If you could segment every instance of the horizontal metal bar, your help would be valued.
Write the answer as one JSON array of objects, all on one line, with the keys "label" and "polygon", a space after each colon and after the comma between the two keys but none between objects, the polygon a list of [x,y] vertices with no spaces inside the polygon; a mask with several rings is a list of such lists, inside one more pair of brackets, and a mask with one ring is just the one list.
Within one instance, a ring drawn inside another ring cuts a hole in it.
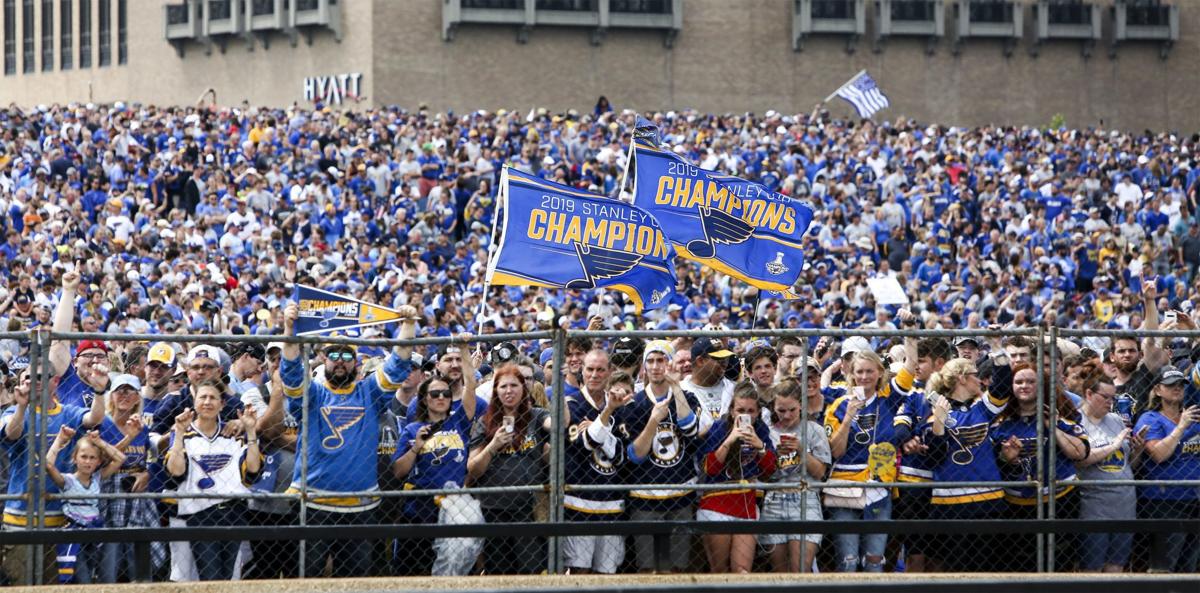
[{"label": "horizontal metal bar", "polygon": [[307,335],[303,336],[261,335],[187,335],[141,334],[114,334],[87,332],[50,332],[50,339],[78,341],[91,339],[112,342],[177,342],[202,344],[245,343],[253,343],[266,344],[276,342],[303,344],[339,344],[382,347],[438,345],[452,343],[462,344],[480,342],[523,341],[552,338],[553,333],[548,331],[537,332],[472,335],[468,340],[455,336],[426,337],[407,340],[384,338],[355,338],[340,336]]},{"label": "horizontal metal bar", "polygon": [[[307,496],[308,500],[335,497],[341,498],[346,497],[408,498],[426,496],[441,496],[457,494],[483,495],[540,492],[548,492],[549,485],[521,485],[519,486],[505,486],[470,488],[450,488],[423,490],[371,491],[324,493],[308,492]],[[94,495],[84,494],[47,494],[47,498],[52,500],[103,499],[211,499],[234,500],[264,500],[279,499],[298,500],[302,497],[301,493],[248,493],[230,494],[208,493],[189,493],[185,494],[165,492],[147,493],[103,493]]]},{"label": "horizontal metal bar", "polygon": [[567,485],[565,490],[579,492],[602,492],[657,489],[661,490],[724,491],[734,489],[774,490],[844,488],[856,487],[871,488],[925,489],[942,488],[986,487],[1014,488],[1019,487],[1037,487],[1041,484],[1036,481],[998,482],[874,482],[831,481],[818,483],[760,483],[682,484],[667,485],[663,484],[578,485]]},{"label": "horizontal metal bar", "polygon": [[1150,330],[1146,329],[1128,330],[1119,330],[1115,329],[1105,330],[1058,329],[1057,332],[1060,337],[1107,337],[1111,338],[1120,337],[1138,338],[1145,337],[1167,337],[1196,338],[1200,337],[1200,330]]},{"label": "horizontal metal bar", "polygon": [[1200,480],[1104,480],[1100,481],[1090,480],[1075,480],[1071,481],[1062,481],[1056,482],[1060,485],[1066,485],[1077,486],[1087,488],[1111,486],[1161,487],[1200,487]]},{"label": "horizontal metal bar", "polygon": [[590,521],[557,523],[425,524],[303,526],[241,526],[162,528],[111,528],[76,530],[46,529],[4,531],[6,544],[16,545],[70,542],[87,543],[110,542],[292,540],[538,537],[722,533],[727,534],[889,534],[934,533],[939,534],[1024,533],[1177,533],[1200,529],[1200,521],[1171,519],[1151,520],[1031,520],[954,520],[816,521],[749,521],[727,522],[690,521]]},{"label": "horizontal metal bar", "polygon": [[906,329],[889,330],[821,328],[822,329],[769,329],[733,330],[567,330],[567,337],[604,338],[615,338],[627,336],[647,338],[706,337],[800,337],[901,336],[924,337],[953,337],[968,336],[977,338],[1017,336],[1037,336],[1037,328],[1028,328],[997,330],[940,330]]},{"label": "horizontal metal bar", "polygon": [[[1200,578],[1191,576],[1143,575],[1121,575],[1121,579],[1110,576],[1075,574],[1023,574],[1020,578],[964,575],[938,575],[937,579],[924,575],[873,575],[872,574],[794,575],[790,578],[774,580],[772,575],[739,575],[735,578],[707,581],[697,579],[665,585],[651,585],[640,583],[633,585],[587,585],[579,583],[572,587],[536,587],[538,593],[616,593],[627,591],[642,593],[791,593],[796,592],[845,593],[956,593],[967,591],[974,593],[1127,593],[1131,591],[1142,593],[1192,593],[1200,589]],[[508,590],[497,587],[489,589],[457,589],[462,593],[495,593]]]}]

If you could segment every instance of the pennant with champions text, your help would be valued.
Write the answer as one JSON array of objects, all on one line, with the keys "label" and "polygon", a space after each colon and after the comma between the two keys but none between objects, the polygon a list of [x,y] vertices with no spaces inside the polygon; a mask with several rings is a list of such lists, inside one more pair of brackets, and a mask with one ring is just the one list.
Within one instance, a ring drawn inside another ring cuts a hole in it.
[{"label": "pennant with champions text", "polygon": [[395,310],[317,288],[296,284],[292,299],[298,304],[298,317],[295,323],[295,331],[298,336],[350,330],[400,321],[401,315]]},{"label": "pennant with champions text", "polygon": [[491,284],[576,289],[608,288],[620,291],[627,295],[639,311],[666,306],[675,290],[676,278],[674,263],[675,251],[655,218],[643,210],[625,203],[540,179],[507,167],[503,172],[499,188],[504,214],[501,242],[489,265],[487,281]]},{"label": "pennant with champions text", "polygon": [[802,272],[803,260],[801,240],[811,224],[814,212],[809,204],[769,190],[763,185],[699,168],[673,153],[659,148],[636,137],[633,142],[636,173],[633,192],[635,205],[653,214],[663,225],[676,249],[682,257],[696,261],[761,289],[788,294]]}]

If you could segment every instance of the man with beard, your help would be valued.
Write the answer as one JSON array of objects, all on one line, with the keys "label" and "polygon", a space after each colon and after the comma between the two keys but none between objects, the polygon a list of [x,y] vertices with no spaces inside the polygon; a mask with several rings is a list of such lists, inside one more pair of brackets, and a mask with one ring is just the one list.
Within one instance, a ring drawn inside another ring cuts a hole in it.
[{"label": "man with beard", "polygon": [[721,342],[707,337],[702,337],[694,341],[690,349],[692,369],[691,373],[681,383],[682,390],[695,394],[704,409],[714,420],[724,414],[732,398],[734,382],[725,377],[727,360],[734,355]]},{"label": "man with beard", "polygon": [[[439,346],[435,369],[435,376],[440,377],[450,386],[453,401],[459,401],[463,398],[464,381],[462,365],[464,355],[471,356],[464,349],[463,345],[447,343]],[[410,396],[406,410],[406,415],[403,420],[403,425],[412,421],[416,414],[418,405],[418,398]],[[487,406],[487,400],[481,399],[477,401],[477,415],[486,412]],[[403,391],[404,387],[402,385],[396,389]]]},{"label": "man with beard", "polygon": [[[1161,338],[1146,338],[1143,343],[1132,337],[1114,338],[1104,357],[1106,374],[1112,379],[1117,391],[1115,401],[1118,409],[1127,406],[1135,416],[1145,409],[1151,389],[1160,368],[1169,362],[1169,351],[1161,347]],[[1143,281],[1142,299],[1145,315],[1142,330],[1159,330],[1159,317],[1156,304],[1157,292],[1154,281]]]},{"label": "man with beard", "polygon": [[[307,476],[302,476],[303,466],[297,463],[290,491],[298,492],[305,483],[309,497],[308,523],[314,525],[348,525],[372,523],[381,499],[375,496],[349,497],[341,493],[378,490],[377,449],[380,438],[379,418],[394,400],[394,393],[412,373],[411,346],[396,346],[380,367],[362,380],[358,379],[359,364],[356,349],[348,345],[331,345],[324,349],[325,370],[324,377],[306,382],[306,363],[301,359],[299,343],[284,345],[280,370],[283,392],[288,398],[287,409],[295,418],[304,418],[304,407],[308,408],[306,429],[302,428],[296,450],[307,454]],[[365,576],[371,563],[371,542],[362,540],[310,542],[307,558],[310,566],[323,567],[328,557],[333,556],[333,577]],[[406,305],[397,309],[401,319],[400,340],[407,340],[416,336],[416,308]],[[284,335],[293,336],[299,307],[290,303],[284,311]]]}]

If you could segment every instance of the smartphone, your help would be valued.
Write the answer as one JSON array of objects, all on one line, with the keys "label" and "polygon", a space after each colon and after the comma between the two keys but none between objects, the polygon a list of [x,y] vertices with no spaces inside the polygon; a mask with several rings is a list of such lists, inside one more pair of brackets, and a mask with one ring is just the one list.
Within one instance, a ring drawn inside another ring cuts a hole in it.
[{"label": "smartphone", "polygon": [[1137,431],[1137,436],[1144,438],[1146,434],[1147,434],[1150,427],[1149,425],[1146,425]]},{"label": "smartphone", "polygon": [[752,424],[752,419],[750,414],[739,414],[737,420],[737,428],[749,428]]},{"label": "smartphone", "polygon": [[865,394],[865,388],[861,386],[854,386],[853,391],[854,397],[859,401],[863,401],[866,399]]},{"label": "smartphone", "polygon": [[1163,313],[1163,323],[1177,322],[1177,312],[1173,310],[1170,310]]},{"label": "smartphone", "polygon": [[795,443],[798,439],[796,435],[788,433],[780,434],[780,441],[783,442]]},{"label": "smartphone", "polygon": [[506,432],[511,433],[515,430],[515,417],[511,416],[504,416],[502,420],[502,426]]}]

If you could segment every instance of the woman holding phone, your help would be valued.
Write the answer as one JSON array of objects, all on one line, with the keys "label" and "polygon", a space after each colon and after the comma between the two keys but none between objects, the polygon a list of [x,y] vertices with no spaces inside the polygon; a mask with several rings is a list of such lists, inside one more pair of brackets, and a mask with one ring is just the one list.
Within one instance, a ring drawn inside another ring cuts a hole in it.
[{"label": "woman holding phone", "polygon": [[[833,463],[831,479],[862,483],[894,482],[896,478],[897,437],[894,422],[898,409],[910,393],[892,379],[878,354],[870,350],[855,353],[850,360],[851,387],[827,407],[824,422],[830,441]],[[880,487],[839,487],[824,489],[825,506],[831,509],[830,518],[834,520],[857,520],[874,521],[891,520],[892,503],[889,488]],[[887,534],[850,534],[835,535],[839,572],[882,572]]]},{"label": "woman holding phone", "polygon": [[[519,367],[511,365],[499,369],[493,377],[493,399],[482,419],[473,429],[467,466],[468,479],[473,487],[490,487],[541,484],[546,483],[550,414],[545,408],[535,407]],[[540,538],[491,538],[485,542],[483,552],[483,569],[486,574],[535,574],[544,568],[544,540]],[[534,522],[534,493],[513,493],[479,496],[484,518],[489,523]]]},{"label": "woman holding phone", "polygon": [[[1200,480],[1200,406],[1184,407],[1186,375],[1172,366],[1165,366],[1160,370],[1150,394],[1147,411],[1138,419],[1135,432],[1144,433],[1146,457],[1141,468],[1143,478],[1149,480]],[[1195,487],[1146,486],[1139,489],[1139,513],[1142,518],[1194,521],[1200,517],[1200,495]],[[1149,572],[1195,572],[1200,554],[1200,545],[1193,530],[1191,534],[1185,532],[1154,534]]]},{"label": "woman holding phone", "polygon": [[[702,463],[701,484],[727,483],[736,486],[729,490],[702,492],[697,517],[698,521],[752,521],[758,519],[757,491],[736,485],[764,479],[773,474],[776,468],[776,456],[769,429],[761,419],[761,411],[755,386],[749,381],[742,381],[736,385],[727,414],[715,422],[708,432],[701,452]],[[703,540],[711,573],[749,573],[752,565],[756,544],[754,534],[705,534]]]},{"label": "woman holding phone", "polygon": [[[393,474],[399,479],[405,481],[404,488],[423,490],[463,487],[466,477],[469,434],[476,410],[475,370],[471,356],[461,356],[464,386],[462,400],[454,401],[449,380],[437,374],[423,381],[417,388],[417,403],[413,421],[406,425],[398,440],[392,463]],[[438,523],[439,508],[434,496],[408,497],[402,512],[404,519],[411,523]],[[434,555],[429,540],[406,540],[407,550],[401,550],[400,562],[416,568],[419,574],[434,562]]]},{"label": "woman holding phone", "polygon": [[[1127,428],[1121,416],[1110,411],[1117,393],[1111,379],[1101,371],[1082,378],[1079,388],[1083,396],[1081,425],[1087,433],[1091,447],[1088,457],[1076,464],[1082,482],[1099,482],[1134,479],[1132,468],[1144,446],[1143,436],[1148,427],[1144,426],[1140,435]],[[1136,489],[1132,486],[1109,486],[1097,484],[1086,484],[1081,487],[1080,518],[1088,520],[1131,520],[1136,518]],[[1119,573],[1123,571],[1130,557],[1133,541],[1133,533],[1087,533],[1082,536],[1081,549],[1081,568],[1086,571]]]},{"label": "woman holding phone", "polygon": [[[773,421],[770,429],[771,439],[776,449],[778,470],[771,477],[770,482],[793,484],[797,487],[766,492],[763,504],[763,521],[822,521],[823,515],[818,490],[799,487],[802,481],[811,483],[824,481],[831,459],[827,436],[819,421],[824,402],[819,387],[819,370],[812,358],[807,360],[813,365],[808,372],[808,387],[806,397],[802,392],[800,379],[788,378],[773,386]],[[769,549],[773,572],[782,573],[810,572],[822,538],[821,534],[795,534],[766,534],[758,536],[759,544]],[[801,426],[803,406],[807,406],[809,417],[806,425]]]}]

